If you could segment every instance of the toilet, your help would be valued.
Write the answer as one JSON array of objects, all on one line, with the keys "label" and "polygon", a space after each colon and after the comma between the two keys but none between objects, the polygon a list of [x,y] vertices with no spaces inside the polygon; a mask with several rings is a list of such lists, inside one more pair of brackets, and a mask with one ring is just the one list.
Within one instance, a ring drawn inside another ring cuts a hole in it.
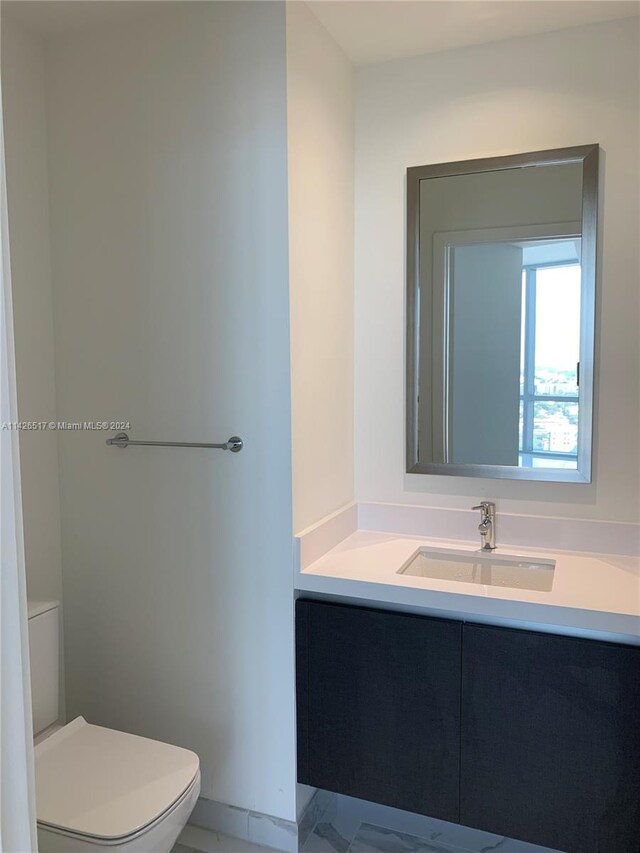
[{"label": "toilet", "polygon": [[29,602],[29,628],[35,756],[36,798],[38,841],[40,853],[96,853],[100,850],[133,853],[169,853],[186,823],[200,792],[199,756],[189,750],[130,734],[90,724],[81,716],[64,726],[58,726],[59,630],[59,606],[57,602]]}]

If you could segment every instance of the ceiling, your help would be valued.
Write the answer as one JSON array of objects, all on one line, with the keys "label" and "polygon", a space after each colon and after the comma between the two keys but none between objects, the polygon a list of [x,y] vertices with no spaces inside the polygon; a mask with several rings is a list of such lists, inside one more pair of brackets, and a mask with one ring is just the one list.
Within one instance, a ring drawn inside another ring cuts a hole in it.
[{"label": "ceiling", "polygon": [[[620,18],[639,16],[640,0],[307,0],[307,4],[354,63],[363,64],[389,60]],[[102,26],[141,17],[169,7],[172,3],[155,0],[0,0],[1,14],[18,20],[47,38],[91,26]]]},{"label": "ceiling", "polygon": [[[639,15],[640,3],[626,0],[475,0],[307,0],[307,4],[353,62],[357,64],[373,63],[517,37]],[[640,21],[636,16],[635,26]]]}]

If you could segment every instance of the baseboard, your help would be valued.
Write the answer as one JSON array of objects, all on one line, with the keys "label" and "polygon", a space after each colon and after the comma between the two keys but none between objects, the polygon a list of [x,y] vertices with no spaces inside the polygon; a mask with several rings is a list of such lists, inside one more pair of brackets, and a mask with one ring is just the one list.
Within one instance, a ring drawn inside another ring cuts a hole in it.
[{"label": "baseboard", "polygon": [[224,804],[203,798],[199,799],[190,818],[189,823],[194,826],[286,853],[298,853],[316,824],[320,821],[336,796],[326,791],[316,791],[297,821],[289,821],[269,815]]}]

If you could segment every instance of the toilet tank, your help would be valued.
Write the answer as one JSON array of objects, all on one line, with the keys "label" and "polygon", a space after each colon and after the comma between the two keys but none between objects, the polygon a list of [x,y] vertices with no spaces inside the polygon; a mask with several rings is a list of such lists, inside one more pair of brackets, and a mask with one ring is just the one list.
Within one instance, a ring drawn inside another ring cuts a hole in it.
[{"label": "toilet tank", "polygon": [[28,605],[28,616],[32,701],[33,723],[34,736],[57,721],[59,714],[59,602],[30,601]]}]

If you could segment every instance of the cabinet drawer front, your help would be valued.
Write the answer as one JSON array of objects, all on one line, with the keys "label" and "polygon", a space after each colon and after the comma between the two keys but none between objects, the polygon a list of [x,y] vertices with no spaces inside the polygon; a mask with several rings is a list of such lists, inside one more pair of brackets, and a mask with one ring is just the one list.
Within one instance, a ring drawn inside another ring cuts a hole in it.
[{"label": "cabinet drawer front", "polygon": [[463,635],[462,742],[460,821],[465,824],[571,853],[637,853],[640,849],[640,650],[630,647],[510,629],[465,625]]},{"label": "cabinet drawer front", "polygon": [[317,787],[457,822],[459,806],[460,692],[462,625],[457,622],[342,605],[297,601],[299,781]]}]

